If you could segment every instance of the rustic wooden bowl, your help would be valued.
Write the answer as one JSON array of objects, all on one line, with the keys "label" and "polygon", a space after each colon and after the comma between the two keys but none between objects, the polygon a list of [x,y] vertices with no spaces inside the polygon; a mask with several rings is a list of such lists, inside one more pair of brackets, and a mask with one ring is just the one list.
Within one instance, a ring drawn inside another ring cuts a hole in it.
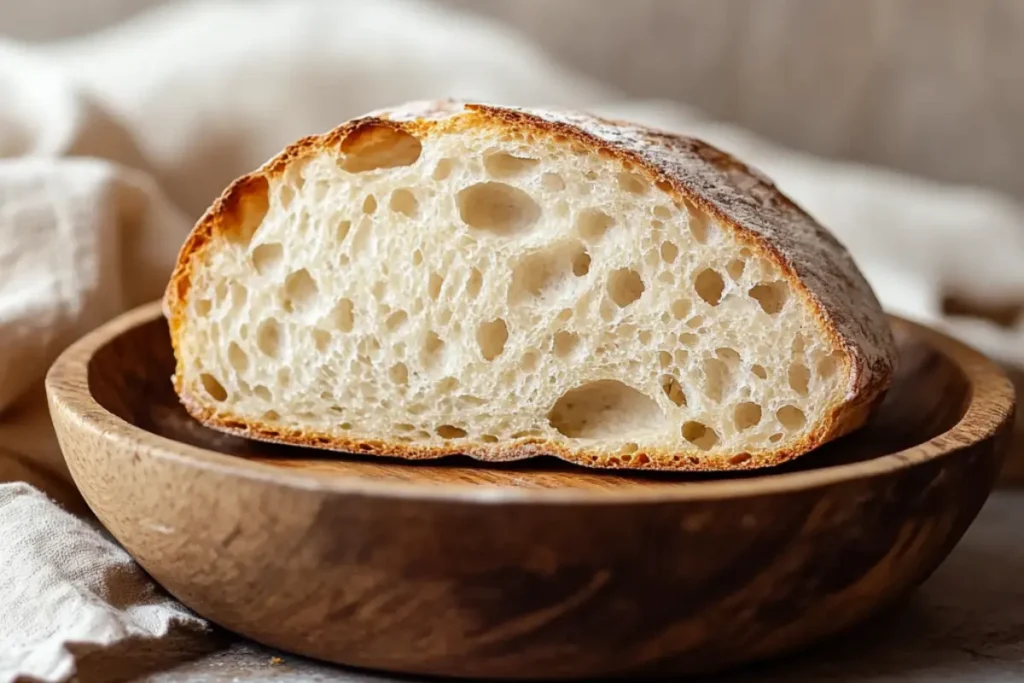
[{"label": "rustic wooden bowl", "polygon": [[776,470],[737,476],[624,475],[577,469],[544,458],[509,466],[485,466],[457,458],[425,464],[335,455],[250,442],[209,431],[187,417],[171,390],[172,354],[157,304],[125,315],[81,340],[60,358],[46,379],[51,411],[70,470],[89,505],[111,532],[156,580],[189,607],[220,625],[268,645],[338,663],[401,672],[481,678],[566,678],[703,672],[799,648],[868,618],[928,577],[958,541],[988,496],[1005,453],[1014,400],[1011,384],[993,363],[957,342],[913,324],[893,319],[902,349],[902,369],[885,403],[865,429]]}]

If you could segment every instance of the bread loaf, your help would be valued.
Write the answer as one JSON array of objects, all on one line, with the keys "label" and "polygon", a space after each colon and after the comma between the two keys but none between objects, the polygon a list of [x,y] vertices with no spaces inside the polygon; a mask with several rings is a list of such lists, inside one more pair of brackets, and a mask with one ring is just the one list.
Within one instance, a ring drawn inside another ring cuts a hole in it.
[{"label": "bread loaf", "polygon": [[206,426],[256,439],[404,458],[430,458],[461,452],[484,461],[508,461],[544,454],[595,467],[688,470],[745,469],[779,464],[860,426],[886,390],[895,364],[894,340],[878,302],[843,246],[763,177],[735,159],[697,140],[572,112],[541,111],[437,101],[373,113],[293,144],[258,170],[235,181],[201,218],[183,247],[164,300],[177,362],[174,385],[186,409]]}]

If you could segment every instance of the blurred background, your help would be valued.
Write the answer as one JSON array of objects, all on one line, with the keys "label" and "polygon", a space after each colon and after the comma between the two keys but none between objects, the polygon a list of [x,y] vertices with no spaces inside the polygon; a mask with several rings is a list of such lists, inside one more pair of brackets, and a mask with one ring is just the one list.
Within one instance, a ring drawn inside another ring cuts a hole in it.
[{"label": "blurred background", "polygon": [[[883,165],[941,180],[986,186],[1024,199],[1024,1],[1007,0],[427,0],[496,18],[523,33],[560,61],[633,97],[670,99],[688,104],[711,116],[740,125],[792,147],[821,155]],[[0,0],[0,34],[29,41],[53,41],[94,31],[171,0]]]}]

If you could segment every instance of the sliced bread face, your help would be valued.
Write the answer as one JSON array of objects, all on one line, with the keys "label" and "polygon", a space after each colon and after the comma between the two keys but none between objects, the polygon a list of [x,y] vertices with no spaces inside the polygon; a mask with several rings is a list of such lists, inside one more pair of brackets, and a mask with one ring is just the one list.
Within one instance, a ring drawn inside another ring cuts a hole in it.
[{"label": "sliced bread face", "polygon": [[728,156],[698,141],[572,113],[542,112],[446,102],[409,105],[350,122],[323,136],[304,139],[227,189],[197,225],[181,253],[165,299],[177,361],[175,387],[190,413],[211,427],[259,439],[355,452],[423,458],[461,453],[496,462],[547,453],[590,466],[691,470],[739,469],[772,465],[794,457],[861,425],[890,382],[896,351],[879,304],[843,247],[768,182]]}]

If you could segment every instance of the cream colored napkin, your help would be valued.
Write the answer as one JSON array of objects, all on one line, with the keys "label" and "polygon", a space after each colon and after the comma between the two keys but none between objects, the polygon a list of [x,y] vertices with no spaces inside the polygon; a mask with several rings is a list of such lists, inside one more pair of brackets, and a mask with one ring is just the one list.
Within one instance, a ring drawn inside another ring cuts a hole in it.
[{"label": "cream colored napkin", "polygon": [[0,683],[28,674],[47,681],[66,680],[81,665],[83,653],[143,653],[153,659],[182,649],[181,638],[204,642],[203,623],[162,594],[112,540],[66,511],[82,509],[55,478],[67,476],[46,417],[39,384],[50,362],[72,340],[123,310],[159,296],[179,246],[196,216],[233,177],[252,169],[296,137],[325,130],[364,111],[410,99],[451,96],[525,105],[577,106],[701,135],[759,166],[847,242],[889,308],[954,330],[1008,360],[1024,361],[1024,332],[977,320],[958,322],[943,316],[941,302],[949,292],[982,299],[1024,300],[1024,215],[1019,208],[986,191],[941,186],[874,169],[835,164],[795,154],[733,128],[706,121],[679,105],[622,101],[614,92],[562,70],[517,37],[486,22],[399,0],[349,1],[210,2],[170,6],[88,38],[51,46],[0,45],[0,479],[31,481],[61,504],[23,484],[0,484]]}]

